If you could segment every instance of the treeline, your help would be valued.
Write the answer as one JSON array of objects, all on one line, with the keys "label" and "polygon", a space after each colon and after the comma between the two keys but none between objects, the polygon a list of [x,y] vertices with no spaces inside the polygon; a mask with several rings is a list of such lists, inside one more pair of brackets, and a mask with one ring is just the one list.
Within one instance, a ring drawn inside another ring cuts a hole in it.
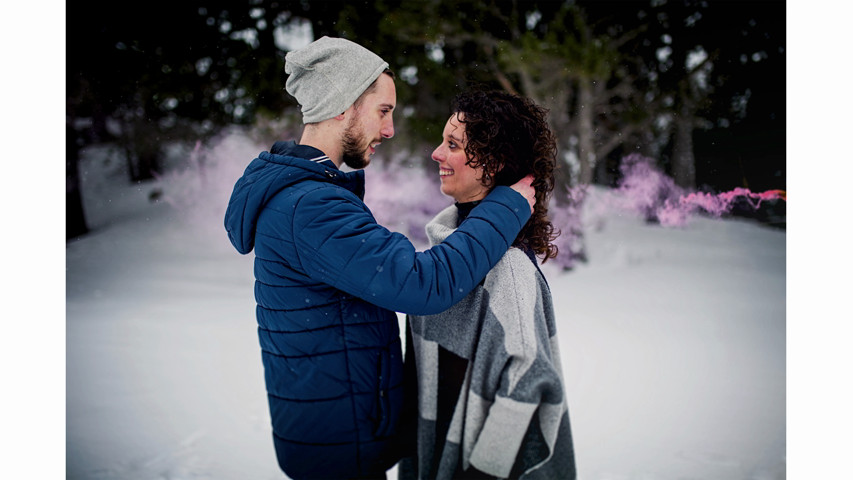
[{"label": "treeline", "polygon": [[321,1],[171,2],[156,0],[148,2],[91,2],[67,11],[67,107],[68,237],[86,232],[81,210],[76,221],[76,160],[79,149],[91,143],[114,142],[126,148],[131,181],[146,180],[159,170],[164,146],[173,141],[203,142],[231,124],[252,126],[299,121],[297,106],[284,90],[284,54],[300,37],[343,36],[376,51],[391,64],[398,77],[398,146],[436,143],[455,91],[474,84],[513,91],[530,97],[549,109],[564,163],[558,185],[559,191],[590,183],[613,185],[618,181],[620,158],[635,152],[656,159],[679,186],[690,189],[785,188],[785,3],[779,2],[664,0],[611,1],[383,0],[356,2]]}]

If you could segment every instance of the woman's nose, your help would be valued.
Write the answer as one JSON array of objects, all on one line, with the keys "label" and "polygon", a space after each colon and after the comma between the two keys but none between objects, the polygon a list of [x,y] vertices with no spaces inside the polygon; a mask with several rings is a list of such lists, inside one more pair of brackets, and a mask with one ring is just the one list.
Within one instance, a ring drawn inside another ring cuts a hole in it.
[{"label": "woman's nose", "polygon": [[442,151],[441,146],[439,146],[432,152],[431,156],[432,160],[437,161],[435,162],[440,162],[444,160],[444,156]]}]

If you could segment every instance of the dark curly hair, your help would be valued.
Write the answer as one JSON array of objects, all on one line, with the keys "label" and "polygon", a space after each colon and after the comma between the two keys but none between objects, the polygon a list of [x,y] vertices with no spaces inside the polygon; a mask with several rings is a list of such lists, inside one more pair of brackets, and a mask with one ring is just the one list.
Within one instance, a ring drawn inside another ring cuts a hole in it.
[{"label": "dark curly hair", "polygon": [[547,122],[547,110],[537,105],[530,99],[502,91],[471,90],[458,94],[452,102],[453,114],[463,114],[459,120],[465,124],[467,164],[473,168],[482,168],[482,184],[491,190],[498,185],[512,185],[532,172],[536,201],[533,214],[516,238],[514,245],[531,251],[545,261],[556,256],[559,249],[552,242],[558,235],[548,217],[548,202],[554,187],[557,149],[555,137]]}]

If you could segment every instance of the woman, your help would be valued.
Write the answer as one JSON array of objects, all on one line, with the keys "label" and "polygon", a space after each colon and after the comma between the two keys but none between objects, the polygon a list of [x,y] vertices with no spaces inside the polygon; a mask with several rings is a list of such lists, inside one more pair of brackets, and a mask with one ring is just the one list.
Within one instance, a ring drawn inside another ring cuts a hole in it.
[{"label": "woman", "polygon": [[536,202],[534,212],[511,248],[480,285],[458,304],[437,315],[409,317],[406,356],[407,368],[417,370],[417,460],[409,459],[400,466],[401,478],[442,479],[465,478],[575,479],[574,455],[562,377],[551,294],[535,258],[539,255],[545,261],[556,256],[557,248],[551,243],[556,236],[547,216],[548,197],[553,189],[556,149],[554,137],[546,122],[546,111],[525,98],[502,92],[466,92],[455,98],[453,112],[444,128],[442,144],[431,155],[438,164],[442,192],[457,202],[441,212],[425,227],[431,243],[436,245],[449,236],[494,186],[510,184],[531,172],[535,176]]}]

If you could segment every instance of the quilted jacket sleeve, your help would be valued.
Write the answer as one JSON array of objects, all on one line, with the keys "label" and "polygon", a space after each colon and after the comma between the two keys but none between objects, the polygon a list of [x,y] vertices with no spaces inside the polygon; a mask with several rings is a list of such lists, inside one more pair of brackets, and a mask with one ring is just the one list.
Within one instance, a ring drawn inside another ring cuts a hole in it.
[{"label": "quilted jacket sleeve", "polygon": [[295,210],[293,230],[298,259],[305,273],[315,279],[389,310],[421,315],[438,313],[458,302],[476,286],[505,253],[531,214],[526,200],[508,187],[498,187],[474,210],[456,232],[442,243],[424,252],[418,252],[406,237],[380,226],[366,207],[353,196],[349,198],[332,189],[318,189],[303,196]]}]

